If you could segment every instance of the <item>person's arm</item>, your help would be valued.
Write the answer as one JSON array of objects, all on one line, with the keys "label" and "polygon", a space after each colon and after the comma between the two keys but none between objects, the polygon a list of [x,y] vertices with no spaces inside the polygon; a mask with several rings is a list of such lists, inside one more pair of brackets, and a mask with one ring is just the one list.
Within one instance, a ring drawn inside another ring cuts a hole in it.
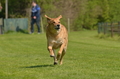
[{"label": "person's arm", "polygon": [[34,15],[32,16],[36,17],[39,17],[40,15],[40,7],[37,6],[36,9],[36,11]]},{"label": "person's arm", "polygon": [[32,8],[31,11],[32,9],[31,13],[31,17],[32,19],[35,15],[35,11],[33,10],[35,10],[33,6]]}]

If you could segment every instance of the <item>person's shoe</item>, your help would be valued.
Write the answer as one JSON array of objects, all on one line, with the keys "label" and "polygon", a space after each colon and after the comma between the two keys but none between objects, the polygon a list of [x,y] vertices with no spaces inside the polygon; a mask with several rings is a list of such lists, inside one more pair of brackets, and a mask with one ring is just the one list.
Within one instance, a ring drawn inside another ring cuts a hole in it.
[{"label": "person's shoe", "polygon": [[32,32],[28,33],[31,34],[35,34]]},{"label": "person's shoe", "polygon": [[41,34],[39,31],[38,34]]}]

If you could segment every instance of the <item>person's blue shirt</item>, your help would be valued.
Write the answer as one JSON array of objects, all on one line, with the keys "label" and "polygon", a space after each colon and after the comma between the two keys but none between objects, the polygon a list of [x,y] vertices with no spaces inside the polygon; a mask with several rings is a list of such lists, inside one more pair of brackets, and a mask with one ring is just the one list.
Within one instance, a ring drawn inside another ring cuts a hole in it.
[{"label": "person's blue shirt", "polygon": [[36,18],[40,18],[40,8],[37,4],[35,7],[32,7],[31,17],[34,18],[32,17],[36,16]]}]

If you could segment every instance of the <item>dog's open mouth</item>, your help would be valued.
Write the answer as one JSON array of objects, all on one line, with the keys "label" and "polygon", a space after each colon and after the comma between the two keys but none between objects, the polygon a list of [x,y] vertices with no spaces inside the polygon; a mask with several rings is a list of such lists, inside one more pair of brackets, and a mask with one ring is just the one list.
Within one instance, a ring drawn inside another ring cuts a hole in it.
[{"label": "dog's open mouth", "polygon": [[59,30],[61,28],[56,28],[54,29]]}]

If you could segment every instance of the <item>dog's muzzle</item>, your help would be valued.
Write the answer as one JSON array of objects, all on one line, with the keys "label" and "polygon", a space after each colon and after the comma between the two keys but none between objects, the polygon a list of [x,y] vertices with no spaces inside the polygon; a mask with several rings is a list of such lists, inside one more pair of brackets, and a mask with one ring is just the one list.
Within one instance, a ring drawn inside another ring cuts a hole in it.
[{"label": "dog's muzzle", "polygon": [[58,30],[60,29],[60,25],[58,25],[60,24],[56,25],[55,29]]}]

